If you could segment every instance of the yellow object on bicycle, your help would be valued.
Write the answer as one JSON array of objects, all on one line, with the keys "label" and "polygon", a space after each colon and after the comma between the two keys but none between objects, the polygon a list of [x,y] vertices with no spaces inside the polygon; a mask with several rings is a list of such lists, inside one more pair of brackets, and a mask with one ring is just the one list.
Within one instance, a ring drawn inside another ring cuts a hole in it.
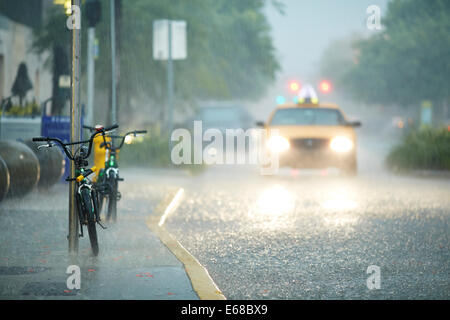
[{"label": "yellow object on bicycle", "polygon": [[[100,147],[103,142],[104,144],[104,140],[102,135],[98,135],[94,138],[93,142],[94,154],[94,163],[96,168],[97,166],[98,170],[98,171],[105,168],[105,161],[107,160],[108,156],[108,152],[106,148],[104,146]],[[112,140],[109,136],[105,135],[105,139],[107,143],[111,143],[111,139]],[[98,174],[96,173],[92,180],[96,183],[98,176]]]},{"label": "yellow object on bicycle", "polygon": [[[76,178],[77,183],[78,182],[82,182],[85,178],[86,176],[82,174],[80,175]],[[94,166],[90,169],[94,174],[97,170],[97,168],[98,167]]]}]

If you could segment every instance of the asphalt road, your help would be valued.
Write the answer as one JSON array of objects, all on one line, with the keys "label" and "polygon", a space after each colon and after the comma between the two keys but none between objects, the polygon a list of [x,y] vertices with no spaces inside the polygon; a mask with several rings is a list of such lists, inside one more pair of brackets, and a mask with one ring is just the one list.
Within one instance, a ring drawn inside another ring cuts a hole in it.
[{"label": "asphalt road", "polygon": [[[183,184],[185,196],[178,210],[166,220],[166,228],[205,266],[216,283],[228,299],[450,299],[450,179],[422,178],[393,175],[383,169],[383,158],[389,148],[388,144],[377,144],[377,136],[361,137],[363,148],[359,149],[360,166],[359,175],[354,178],[341,177],[337,171],[293,171],[285,168],[276,176],[262,177],[255,168],[217,166],[208,170],[203,174]],[[373,271],[367,272],[368,266],[379,266],[380,289],[368,289],[367,281]]]},{"label": "asphalt road", "polygon": [[[182,187],[184,195],[177,210],[166,217],[165,227],[208,271],[227,299],[450,299],[450,180],[446,178],[420,178],[393,175],[384,170],[381,161],[388,146],[372,144],[371,148],[360,150],[360,172],[356,178],[346,178],[333,171],[292,171],[284,168],[277,176],[260,176],[257,168],[240,166],[219,166],[209,168],[199,175],[190,177],[178,171],[162,171],[135,169],[121,170],[126,180],[120,186],[123,198],[119,203],[119,223],[108,225],[108,230],[99,230],[100,256],[92,257],[87,237],[80,240],[80,253],[76,261],[69,259],[67,252],[67,188],[59,185],[48,191],[35,192],[18,201],[11,199],[0,204],[0,299],[197,299],[183,266],[147,227],[145,221],[168,191]],[[67,265],[79,264],[82,274],[82,288],[78,291],[66,291]],[[368,266],[380,267],[380,288],[371,290],[367,287]],[[370,145],[370,138],[361,145]]]},{"label": "asphalt road", "polygon": [[[228,299],[450,299],[450,181],[397,177],[386,175],[362,175],[355,179],[317,174],[263,178],[252,172],[231,170],[223,168],[211,171],[195,180],[195,188],[186,185],[185,199],[178,209],[167,221],[167,228],[207,269],[218,286]],[[367,286],[367,268],[372,265],[380,266],[381,289],[369,290]]]}]

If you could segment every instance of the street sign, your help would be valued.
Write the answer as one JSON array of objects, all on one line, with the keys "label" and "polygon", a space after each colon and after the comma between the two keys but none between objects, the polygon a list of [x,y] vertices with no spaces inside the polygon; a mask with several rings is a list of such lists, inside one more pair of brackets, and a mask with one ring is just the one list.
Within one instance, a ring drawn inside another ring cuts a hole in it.
[{"label": "street sign", "polygon": [[430,126],[432,123],[432,102],[427,100],[423,100],[421,104],[421,117],[420,115],[421,122],[421,126],[424,127]]},{"label": "street sign", "polygon": [[172,54],[172,60],[182,60],[187,58],[187,48],[186,25],[186,21],[181,21],[169,20],[166,19],[162,20],[155,20],[153,23],[153,56],[154,60],[169,60],[169,23],[171,24]]}]

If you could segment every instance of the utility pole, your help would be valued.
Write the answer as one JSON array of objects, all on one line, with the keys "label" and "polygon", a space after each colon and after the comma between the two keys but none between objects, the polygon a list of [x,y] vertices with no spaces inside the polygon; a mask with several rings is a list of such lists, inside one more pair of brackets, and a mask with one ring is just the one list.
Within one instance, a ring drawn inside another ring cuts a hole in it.
[{"label": "utility pole", "polygon": [[[71,93],[70,116],[71,130],[70,134],[72,143],[80,140],[81,126],[80,88],[80,58],[81,53],[80,49],[81,45],[80,39],[81,33],[77,25],[81,24],[81,13],[79,9],[81,6],[81,0],[72,0],[72,8],[76,7],[78,11],[72,11],[72,16],[67,19],[72,19],[72,55],[71,59],[72,63],[71,74]],[[78,230],[77,211],[75,198],[76,192],[76,182],[71,180],[69,188],[69,233],[68,237],[69,247],[69,254],[78,254]],[[71,160],[70,165],[70,176],[75,177],[75,165]],[[76,146],[72,144],[71,149],[73,155],[75,152]],[[79,19],[78,23],[73,20]]]},{"label": "utility pole", "polygon": [[111,16],[110,21],[111,19],[110,31],[111,29],[111,65],[112,71],[111,104],[111,124],[117,124],[117,118],[116,111],[117,113],[116,98],[116,45],[115,16],[115,0],[110,0]]},{"label": "utility pole", "polygon": [[94,125],[94,108],[95,80],[95,51],[96,47],[95,42],[95,25],[99,22],[101,15],[101,4],[99,0],[87,0],[86,5],[86,11],[88,23],[89,24],[88,31],[87,74],[87,106],[86,119],[85,123],[89,125]]}]

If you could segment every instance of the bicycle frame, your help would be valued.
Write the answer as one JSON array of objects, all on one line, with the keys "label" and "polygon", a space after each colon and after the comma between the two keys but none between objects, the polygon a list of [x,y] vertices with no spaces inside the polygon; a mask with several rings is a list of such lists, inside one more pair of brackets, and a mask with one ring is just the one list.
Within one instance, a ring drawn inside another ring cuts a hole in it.
[{"label": "bicycle frame", "polygon": [[[105,162],[105,173],[108,179],[109,177],[109,172],[114,170],[116,178],[118,175],[118,164],[117,159],[118,151],[123,147],[126,137],[130,135],[134,135],[135,137],[139,134],[144,134],[148,132],[145,130],[136,130],[127,133],[123,136],[117,136],[109,135],[111,142],[107,142],[105,136],[102,137],[104,141],[100,146],[106,148],[108,152],[106,161]],[[122,139],[118,147],[114,147],[114,139]]]},{"label": "bicycle frame", "polygon": [[[62,142],[59,138],[41,137],[31,139],[36,142],[46,142],[49,144],[40,146],[37,148],[47,147],[52,147],[51,142],[55,142],[60,145],[63,150],[70,161],[73,161],[75,166],[75,177],[70,177],[66,178],[66,181],[77,183],[76,194],[78,215],[81,228],[80,227],[81,236],[83,236],[83,225],[87,225],[88,217],[84,216],[87,208],[82,209],[82,204],[83,202],[81,198],[83,189],[89,190],[90,198],[94,200],[92,202],[94,217],[94,222],[97,222],[102,228],[106,228],[100,223],[100,217],[98,207],[98,197],[97,192],[92,183],[87,177],[96,171],[95,166],[87,170],[88,162],[86,159],[90,156],[92,149],[93,139],[99,134],[105,137],[105,133],[118,127],[118,124],[106,129],[102,128],[97,129],[91,136],[89,140],[67,143]],[[89,147],[86,153],[82,146],[73,154],[71,152],[68,147],[73,145],[83,145],[89,143]]]}]

